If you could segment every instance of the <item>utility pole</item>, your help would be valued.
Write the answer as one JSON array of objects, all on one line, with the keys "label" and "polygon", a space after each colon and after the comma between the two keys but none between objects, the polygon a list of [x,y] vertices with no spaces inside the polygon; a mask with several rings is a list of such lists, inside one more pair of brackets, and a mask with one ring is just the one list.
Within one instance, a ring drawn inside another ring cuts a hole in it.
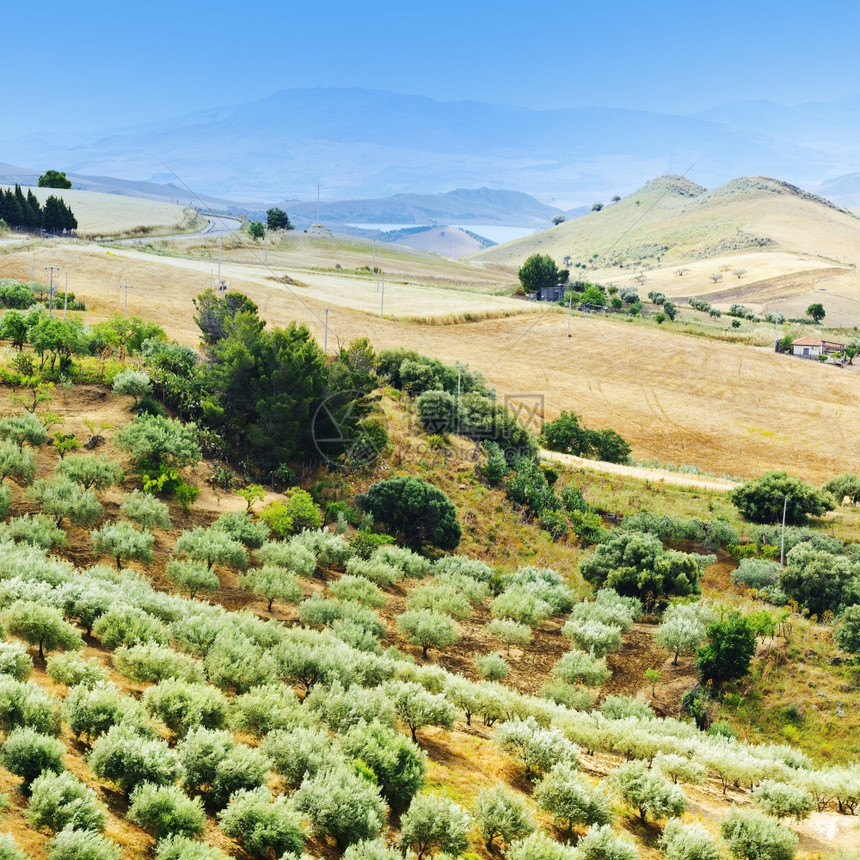
[{"label": "utility pole", "polygon": [[372,248],[372,263],[371,272],[375,274],[375,244],[376,240],[374,238]]},{"label": "utility pole", "polygon": [[219,234],[219,248],[218,269],[218,273],[217,280],[220,285],[221,279],[222,250],[223,234]]},{"label": "utility pole", "polygon": [[384,275],[381,284],[381,296],[380,315],[380,319],[384,318]]},{"label": "utility pole", "polygon": [[65,274],[65,286],[64,305],[64,309],[63,318],[65,319],[67,315],[68,297],[68,271]]},{"label": "utility pole", "polygon": [[572,310],[572,292],[569,298],[569,310],[567,324],[567,333],[568,339],[571,335],[570,330]]},{"label": "utility pole", "polygon": [[266,227],[265,238],[265,251],[264,264],[268,267],[268,245],[269,241],[268,238],[269,228],[268,230],[268,223]]},{"label": "utility pole", "polygon": [[54,289],[53,284],[53,277],[55,271],[59,272],[61,268],[53,266],[46,266],[43,270],[48,270],[50,274],[49,289],[49,318],[52,318]]},{"label": "utility pole", "polygon": [[784,496],[784,505],[782,523],[781,541],[780,550],[780,566],[784,568],[784,554],[785,532],[786,523],[787,503],[787,495]]},{"label": "utility pole", "polygon": [[121,288],[124,289],[124,317],[127,317],[127,302],[129,285],[126,280],[121,284]]},{"label": "utility pole", "polygon": [[329,309],[325,309],[324,338],[324,352],[327,356],[327,350],[328,328],[328,321]]}]

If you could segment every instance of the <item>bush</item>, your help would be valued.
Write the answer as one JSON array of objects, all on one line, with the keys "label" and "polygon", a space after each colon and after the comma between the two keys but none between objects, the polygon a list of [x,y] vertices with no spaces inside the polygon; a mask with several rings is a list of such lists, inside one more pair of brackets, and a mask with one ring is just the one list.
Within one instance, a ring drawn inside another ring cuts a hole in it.
[{"label": "bush", "polygon": [[167,678],[144,692],[143,705],[149,713],[159,719],[178,736],[182,736],[191,728],[203,727],[211,729],[222,728],[226,722],[227,706],[227,698],[218,690],[208,685],[191,683],[177,678]]},{"label": "bush", "polygon": [[261,750],[241,744],[235,744],[231,734],[225,731],[202,728],[191,729],[176,747],[182,767],[185,786],[188,790],[201,793],[207,806],[213,809],[222,809],[235,791],[252,790],[265,785],[271,762]]},{"label": "bush", "polygon": [[0,642],[0,675],[8,676],[22,682],[30,676],[33,666],[32,661],[23,646],[15,642]]},{"label": "bush", "polygon": [[844,651],[853,654],[860,653],[860,605],[855,604],[846,608],[839,617],[833,635],[838,647]]},{"label": "bush", "polygon": [[599,687],[609,679],[611,673],[606,666],[605,660],[594,658],[583,652],[574,650],[562,656],[552,669],[552,673],[555,678],[569,684],[584,684],[591,687]]},{"label": "bush", "polygon": [[463,411],[459,406],[457,398],[448,392],[435,390],[428,390],[420,394],[415,403],[422,425],[425,431],[432,434],[440,434],[459,433],[463,424]]},{"label": "bush", "polygon": [[408,610],[418,610],[427,609],[450,617],[459,620],[465,620],[470,616],[472,608],[468,598],[454,586],[434,581],[427,585],[411,590],[407,598],[406,606]]},{"label": "bush", "polygon": [[798,842],[797,836],[788,829],[759,812],[733,808],[722,822],[721,831],[731,853],[740,860],[793,860],[796,853]]},{"label": "bush", "polygon": [[541,696],[546,699],[569,709],[586,711],[593,708],[596,697],[593,692],[583,687],[573,685],[562,681],[552,680],[545,683],[541,689]]},{"label": "bush", "polygon": [[6,630],[14,635],[18,635],[31,645],[37,645],[39,657],[43,659],[45,651],[64,650],[75,650],[83,647],[83,641],[77,630],[70,624],[64,620],[59,610],[53,607],[34,602],[21,600],[12,604],[6,612],[5,617]]},{"label": "bush", "polygon": [[455,857],[460,856],[466,849],[469,843],[468,834],[470,822],[468,813],[457,804],[438,796],[421,796],[414,798],[408,810],[401,819],[400,847],[415,852],[418,860],[441,853]]},{"label": "bush", "polygon": [[445,494],[439,489],[419,478],[404,477],[385,480],[372,485],[366,493],[357,495],[355,501],[359,508],[373,515],[375,520],[386,524],[391,532],[414,549],[420,549],[424,544],[451,551],[460,543],[461,531],[454,506]]},{"label": "bush", "polygon": [[664,549],[660,540],[652,535],[633,532],[618,532],[607,536],[594,552],[580,562],[580,570],[585,580],[597,588],[610,587],[622,595],[641,598],[650,592],[653,596],[685,596],[699,594],[700,588],[699,581],[704,568],[715,560],[713,556],[703,556]]},{"label": "bush", "polygon": [[621,647],[622,642],[620,630],[616,626],[604,623],[594,618],[585,619],[573,618],[568,620],[562,629],[563,635],[570,639],[575,647],[587,652],[592,656],[599,658]]},{"label": "bush", "polygon": [[820,516],[833,509],[835,502],[828,494],[783,472],[773,471],[748,482],[731,492],[730,498],[743,517],[753,522],[762,523],[780,523],[783,519],[783,511],[785,505],[785,522],[790,525],[802,525],[806,523],[809,516]]},{"label": "bush", "polygon": [[232,538],[250,549],[256,549],[261,547],[269,537],[271,528],[264,522],[255,522],[246,512],[234,511],[222,514],[210,527],[222,531]]},{"label": "bush", "polygon": [[28,792],[33,781],[44,771],[50,771],[58,774],[64,771],[63,760],[66,748],[58,739],[40,733],[32,727],[15,728],[8,736],[0,752],[3,765],[13,774],[23,779],[23,791]]},{"label": "bush", "polygon": [[667,781],[660,775],[649,769],[642,762],[627,762],[610,775],[611,782],[628,805],[636,809],[642,821],[646,822],[649,816],[655,820],[670,817],[676,817],[682,814],[686,808],[687,804],[682,791],[674,784]]},{"label": "bush", "polygon": [[313,778],[320,772],[335,767],[342,762],[342,756],[335,749],[326,731],[315,728],[299,726],[291,729],[275,729],[264,738],[261,748],[271,761],[273,769],[283,780],[288,788],[297,788],[307,778]]},{"label": "bush", "polygon": [[119,724],[112,726],[107,732],[96,740],[89,755],[89,764],[95,776],[115,782],[123,792],[130,793],[139,783],[148,782],[160,785],[173,783],[179,773],[179,757],[163,740],[142,737],[134,727]]},{"label": "bush", "polygon": [[105,813],[94,791],[69,772],[56,773],[47,770],[34,780],[31,787],[31,797],[25,816],[29,825],[36,829],[45,828],[54,833],[68,827],[76,830],[103,831],[105,823]]},{"label": "bush", "polygon": [[191,600],[197,595],[202,592],[212,593],[222,587],[218,575],[204,564],[195,561],[175,559],[171,558],[166,565],[165,576],[181,590],[187,590]]},{"label": "bush", "polygon": [[723,852],[711,834],[700,824],[696,823],[685,825],[678,819],[671,819],[665,828],[661,841],[666,860],[722,860]]},{"label": "bush", "polygon": [[152,386],[149,374],[144,371],[126,370],[119,373],[114,377],[113,386],[114,393],[121,396],[129,396],[133,398],[133,410],[137,409],[141,399],[151,394]]},{"label": "bush", "polygon": [[340,579],[329,584],[329,591],[333,597],[343,601],[354,601],[369,607],[380,608],[386,605],[386,598],[380,589],[373,583],[363,578],[347,574],[344,574]]},{"label": "bush", "polygon": [[157,683],[168,678],[174,678],[192,682],[203,681],[203,672],[200,663],[189,656],[175,650],[169,646],[151,642],[145,644],[117,648],[112,657],[115,668],[130,680],[138,683],[145,682]]},{"label": "bush", "polygon": [[97,833],[91,831],[72,829],[63,829],[47,845],[47,854],[48,860],[120,860],[120,849],[114,843]]},{"label": "bush", "polygon": [[140,608],[122,603],[112,605],[110,609],[95,621],[92,629],[95,636],[100,639],[103,646],[112,650],[121,645],[130,646],[149,643],[166,644],[169,638],[166,626],[159,620]]},{"label": "bush", "polygon": [[539,808],[550,814],[556,823],[563,827],[569,839],[576,827],[610,824],[613,816],[610,800],[604,793],[594,788],[573,762],[560,762],[555,764],[535,789],[534,796]]},{"label": "bush", "polygon": [[150,494],[137,489],[124,495],[120,508],[122,514],[137,523],[141,528],[150,531],[156,527],[163,530],[172,529],[172,523],[169,514],[168,506]]},{"label": "bush", "polygon": [[734,612],[725,619],[710,625],[707,629],[708,641],[697,653],[697,666],[702,683],[710,682],[717,691],[727,681],[734,680],[744,676],[749,670],[749,666],[756,647],[756,635],[750,621]]},{"label": "bush", "polygon": [[499,654],[494,652],[483,655],[477,655],[475,658],[475,666],[482,679],[490,681],[501,681],[509,674],[510,667],[506,660]]},{"label": "bush", "polygon": [[798,823],[807,818],[816,807],[812,795],[804,788],[787,783],[765,778],[752,792],[753,800],[762,811],[780,820],[787,817],[794,818]]},{"label": "bush", "polygon": [[232,797],[229,805],[219,816],[219,824],[224,833],[240,840],[248,853],[254,857],[267,858],[274,856],[299,856],[304,845],[304,833],[300,816],[291,799],[282,795],[273,799],[268,789],[261,787],[254,790],[240,790]]},{"label": "bush", "polygon": [[477,795],[473,809],[473,817],[488,850],[492,850],[492,843],[498,839],[507,844],[515,840],[526,836],[535,829],[531,816],[523,801],[500,783],[491,788],[481,790]]},{"label": "bush", "polygon": [[83,685],[72,688],[63,703],[63,714],[76,738],[85,737],[90,741],[106,733],[113,726],[124,722],[127,726],[141,730],[146,726],[145,713],[136,699],[123,695],[107,682],[100,682],[90,688]]},{"label": "bush", "polygon": [[610,825],[601,825],[590,828],[586,835],[581,839],[577,846],[577,860],[639,860],[639,853],[629,837],[615,835]]},{"label": "bush", "polygon": [[154,860],[230,860],[223,852],[211,845],[183,836],[169,836],[158,841],[155,847]]},{"label": "bush", "polygon": [[27,860],[27,857],[19,850],[15,841],[11,835],[4,833],[0,835],[0,860]]},{"label": "bush", "polygon": [[375,838],[385,825],[387,814],[386,807],[375,786],[353,770],[342,767],[325,771],[305,780],[294,796],[297,808],[308,816],[315,836],[333,838],[340,851],[354,843]]},{"label": "bush", "polygon": [[187,836],[188,837],[201,835],[204,829],[205,815],[199,797],[193,800],[185,795],[178,787],[171,785],[154,785],[150,783],[142,783],[135,788],[131,795],[127,818],[133,823],[150,832],[158,839],[171,835]]}]

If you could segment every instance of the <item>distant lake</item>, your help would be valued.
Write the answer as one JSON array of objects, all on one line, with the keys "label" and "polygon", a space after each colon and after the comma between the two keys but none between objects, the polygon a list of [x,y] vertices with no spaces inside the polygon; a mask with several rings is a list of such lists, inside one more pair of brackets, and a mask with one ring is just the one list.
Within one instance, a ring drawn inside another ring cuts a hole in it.
[{"label": "distant lake", "polygon": [[[513,227],[498,225],[476,225],[472,224],[464,225],[451,224],[453,225],[445,225],[469,231],[484,237],[494,242],[501,243],[524,237],[538,231],[534,228]],[[406,224],[359,223],[355,223],[350,225],[361,229],[378,230],[385,232],[414,228],[423,225]],[[424,225],[428,228],[435,225]]]}]

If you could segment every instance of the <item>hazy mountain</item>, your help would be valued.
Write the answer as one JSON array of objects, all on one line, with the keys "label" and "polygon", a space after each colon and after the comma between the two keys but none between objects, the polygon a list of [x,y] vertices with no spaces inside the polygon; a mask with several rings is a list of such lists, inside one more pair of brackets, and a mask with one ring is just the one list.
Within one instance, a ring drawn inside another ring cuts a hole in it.
[{"label": "hazy mountain", "polygon": [[[422,97],[356,89],[294,89],[244,104],[91,135],[91,139],[29,136],[0,142],[0,157],[7,161],[51,167],[78,174],[121,177],[127,180],[184,183],[197,193],[242,200],[315,199],[318,181],[323,198],[335,199],[435,193],[454,187],[508,188],[534,195],[565,210],[638,187],[645,178],[667,172],[686,173],[698,182],[714,186],[737,174],[766,173],[806,183],[853,169],[840,161],[834,147],[797,139],[775,141],[767,131],[749,128],[726,107],[713,114],[688,117],[597,107],[557,110],[538,110],[474,102],[441,102]],[[838,116],[840,108],[835,102],[827,115]]]},{"label": "hazy mountain", "polygon": [[[477,189],[459,189],[439,194],[398,194],[391,197],[322,202],[319,206],[319,218],[326,223],[378,223],[428,225],[435,224],[490,224],[543,227],[548,226],[554,216],[562,214],[562,210],[540,203],[537,199],[521,192],[481,188]],[[284,202],[283,207],[293,216],[303,219],[317,219],[317,202]]]}]

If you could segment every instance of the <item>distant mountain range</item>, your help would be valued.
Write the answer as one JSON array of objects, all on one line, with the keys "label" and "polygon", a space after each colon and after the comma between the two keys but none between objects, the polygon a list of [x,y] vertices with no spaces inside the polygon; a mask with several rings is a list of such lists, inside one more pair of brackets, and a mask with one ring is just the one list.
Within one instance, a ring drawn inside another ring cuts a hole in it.
[{"label": "distant mountain range", "polygon": [[[174,183],[176,200],[196,195],[261,205],[282,201],[316,200],[318,182],[323,201],[435,194],[458,188],[510,189],[531,195],[557,210],[567,210],[631,191],[648,178],[665,173],[682,174],[710,188],[738,175],[768,174],[814,189],[828,180],[839,197],[839,177],[854,172],[860,155],[860,97],[789,107],[766,102],[734,103],[689,116],[597,107],[539,110],[474,102],[441,102],[422,97],[359,89],[293,89],[243,104],[70,139],[60,132],[49,137],[20,134],[0,142],[0,160],[44,170],[50,166],[83,177],[119,177],[128,183]],[[428,206],[420,200],[398,201],[386,210],[418,218]],[[366,218],[371,209],[350,216]]]}]

